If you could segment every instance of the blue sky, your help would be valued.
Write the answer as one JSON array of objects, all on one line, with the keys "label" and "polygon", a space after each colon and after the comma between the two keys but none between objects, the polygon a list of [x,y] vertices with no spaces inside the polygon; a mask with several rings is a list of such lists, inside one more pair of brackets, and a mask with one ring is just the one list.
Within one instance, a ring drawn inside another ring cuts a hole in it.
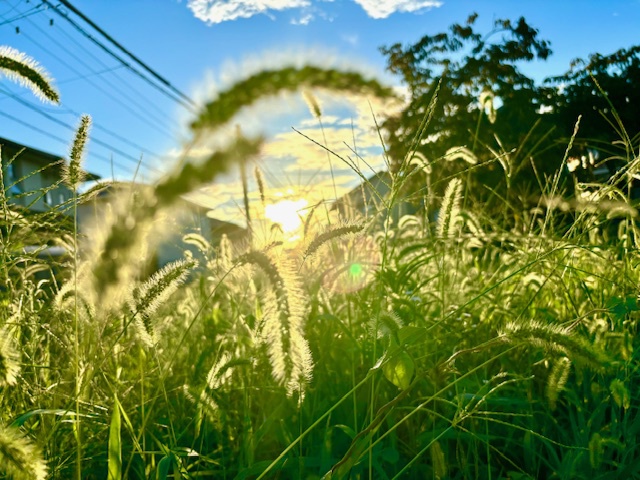
[{"label": "blue sky", "polygon": [[[640,23],[640,0],[519,0],[226,0],[72,0],[73,5],[182,92],[202,103],[218,89],[261,67],[274,67],[294,60],[357,68],[397,86],[400,81],[385,72],[385,60],[378,49],[381,45],[416,42],[423,34],[441,32],[454,22],[463,22],[473,11],[479,12],[479,30],[488,31],[494,19],[525,17],[551,44],[554,54],[548,61],[523,66],[524,72],[537,79],[564,72],[572,59],[596,52],[605,54],[638,43],[637,28]],[[64,156],[80,113],[92,114],[95,124],[86,168],[107,178],[131,179],[138,158],[142,158],[140,179],[152,179],[170,166],[190,136],[187,126],[193,114],[148,85],[100,49],[54,11],[37,0],[0,0],[0,44],[12,46],[35,58],[51,73],[62,95],[61,107],[44,105],[20,87],[4,79],[0,83],[0,136]],[[359,151],[376,170],[383,165],[367,99],[352,100],[320,96],[324,116],[322,130],[299,95],[277,103],[267,102],[236,121],[249,131],[266,131],[272,139],[260,161],[273,198],[299,195],[299,188],[332,197],[356,185],[358,177],[343,165],[333,163],[334,177],[329,176],[326,154],[291,130],[291,126],[346,153],[355,140]],[[230,174],[203,193],[224,218],[235,219],[238,188],[237,178]],[[75,15],[59,7],[92,36],[105,40]],[[374,105],[377,114],[385,114],[385,105]]]}]

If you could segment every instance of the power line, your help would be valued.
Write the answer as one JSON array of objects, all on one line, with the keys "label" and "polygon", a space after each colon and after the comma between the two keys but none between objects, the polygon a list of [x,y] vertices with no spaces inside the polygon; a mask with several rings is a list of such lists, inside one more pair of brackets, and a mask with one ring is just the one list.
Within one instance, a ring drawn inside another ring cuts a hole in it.
[{"label": "power line", "polygon": [[[94,82],[93,80],[87,79],[89,83],[120,105],[126,110],[140,119],[164,135],[168,135],[172,134],[164,127],[162,120],[154,116],[149,115],[149,118],[146,117],[139,112],[135,110],[128,104],[115,97]],[[49,55],[56,59],[62,64],[82,78],[83,76],[76,68],[70,65],[63,59],[56,54],[50,51],[27,34],[22,34],[25,38],[37,46]],[[61,50],[65,52],[77,61],[85,66],[93,72],[90,66],[82,59],[65,48],[54,38],[29,19],[28,21],[44,35],[48,37],[51,41],[61,47]],[[107,84],[127,100],[131,104],[137,106],[142,112],[146,109],[138,102],[122,91],[105,80]],[[153,119],[155,123],[150,123],[149,119]]]},{"label": "power line", "polygon": [[[68,146],[69,141],[48,132],[20,119],[6,113],[0,110],[0,115],[21,125],[59,142]],[[95,158],[111,165],[115,165],[117,167],[130,173],[134,173],[134,170],[120,163],[99,154],[92,153],[90,158]]]},{"label": "power line", "polygon": [[[41,8],[42,4],[39,5],[17,15],[2,22],[0,22],[0,26],[6,25],[22,19],[26,18],[39,12]],[[14,6],[12,10],[13,10],[17,7]]]},{"label": "power line", "polygon": [[[121,51],[132,59],[145,70],[184,100],[188,102],[192,107],[196,106],[195,102],[188,96],[179,90],[163,77],[123,46],[75,7],[67,0],[59,0],[60,2],[77,15],[101,34]],[[45,4],[49,2],[45,0]]]},{"label": "power line", "polygon": [[[99,124],[94,123],[95,128],[122,142],[143,152],[150,156],[161,159],[160,155]],[[29,19],[28,21],[44,35],[59,46],[64,51],[86,67],[94,73],[99,74],[102,72],[94,72],[88,64],[81,58],[66,49],[54,38]],[[23,34],[24,37],[39,47],[48,54],[55,58],[68,68],[77,74],[82,78],[87,78],[76,69],[28,35]],[[137,116],[147,124],[153,127],[144,116],[140,115],[118,99],[114,97],[92,81],[87,80],[93,85],[104,93],[113,100],[119,103],[129,111]],[[78,117],[80,114],[67,106],[62,106],[62,110]],[[108,82],[106,83],[119,93],[126,96],[118,89]],[[24,18],[24,12],[16,15],[15,19]],[[54,111],[50,111],[52,114],[61,113],[59,107]],[[42,106],[35,107],[32,104],[29,108],[34,109],[38,108],[44,110]],[[128,99],[137,105],[142,109],[143,107],[132,99]],[[16,99],[15,94],[8,97]],[[0,18],[5,18],[1,13]],[[164,132],[164,128],[158,131]],[[122,68],[120,66],[115,68]],[[148,168],[146,164],[143,165]]]},{"label": "power line", "polygon": [[[2,87],[0,87],[0,91],[11,97],[19,103],[55,123],[73,132],[76,130],[74,127],[60,120],[32,105],[30,103],[11,93]],[[161,172],[154,167],[144,164],[141,159],[137,159],[105,142],[94,137],[92,140],[95,144],[103,146],[111,151],[120,155],[124,158],[136,164],[141,164],[148,168],[157,172]]]},{"label": "power line", "polygon": [[[113,101],[117,103],[130,113],[139,118],[162,134],[168,134],[168,130],[158,125],[151,123],[144,117],[128,105],[112,95],[100,86],[91,80],[87,78],[87,82],[103,93]],[[48,50],[26,34],[23,34],[24,37],[36,45],[53,58],[57,59],[62,65],[64,65],[80,77],[84,77],[78,70],[71,66],[56,54]],[[138,147],[140,148],[144,150],[144,147]]]},{"label": "power line", "polygon": [[[43,2],[50,6],[56,13],[68,22],[82,34],[100,48],[119,62],[136,75],[164,94],[184,107],[191,112],[195,112],[195,102],[174,87],[167,81],[154,72],[154,77],[159,77],[164,85],[166,81],[170,91],[166,90],[135,68],[128,62],[85,30],[80,25],[59,9],[59,6],[55,6],[48,0],[43,0]],[[150,69],[136,57],[109,36],[106,33],[77,10],[68,2],[62,1],[67,7],[82,18],[112,43],[146,69]]]},{"label": "power line", "polygon": [[[150,156],[161,159],[161,156],[111,130],[96,123],[93,124],[95,128],[102,131],[108,135]],[[37,112],[51,120],[55,120],[59,124],[69,128],[75,131],[73,127],[58,120],[48,114],[42,105],[35,106],[26,100],[20,98],[20,96],[9,92],[3,88],[0,91],[4,93],[7,97],[12,98],[32,110]],[[79,118],[80,113],[68,107],[62,105],[48,112],[55,114],[62,113],[69,113]],[[109,146],[110,149],[123,155],[128,155],[116,149],[112,146]],[[54,53],[47,52],[55,58],[57,58],[61,61]],[[141,162],[140,163],[147,168],[153,168]],[[98,139],[95,143],[101,143]]]},{"label": "power line", "polygon": [[[145,95],[133,85],[129,82],[121,77],[120,75],[114,74],[114,79],[118,80],[128,91],[130,91],[138,97],[146,100],[146,108],[145,112],[148,113],[149,108],[153,109],[166,120],[172,121],[172,118],[167,115],[162,109],[157,106],[156,102],[148,99],[146,95]],[[70,34],[63,28],[59,28],[55,31],[59,32],[63,35],[71,42],[86,53],[90,57],[104,68],[108,68],[108,65],[95,55],[91,51],[81,44]],[[121,63],[118,68],[125,68]]]},{"label": "power line", "polygon": [[[16,5],[11,9],[0,16],[4,21],[1,25],[6,25],[24,19],[31,24],[43,35],[91,72],[87,76],[28,35],[23,36],[83,79],[95,75],[119,96],[126,97],[122,89],[113,84],[114,79],[124,83],[129,90],[134,87],[115,72],[110,82],[101,75],[105,72],[98,71],[86,61],[88,57],[112,71],[116,68],[125,68],[139,77],[164,95],[193,111],[191,106],[184,103],[188,102],[193,106],[193,101],[153,70],[80,12],[68,2],[61,3],[78,15],[114,45],[163,85],[183,99],[181,100],[155,83],[146,75],[124,60],[69,17],[60,4],[54,6],[51,1],[44,0],[35,7],[22,11],[18,10]],[[56,29],[73,42],[79,49],[75,53],[37,25],[30,17],[37,13],[44,13],[52,26],[53,21],[43,8],[43,5],[51,8],[66,20],[70,26],[84,38],[88,39],[108,55],[117,60],[119,67],[110,66],[83,45],[63,28],[64,22]],[[90,80],[87,80],[113,100],[124,106],[127,110],[143,120],[149,127],[154,125],[148,121],[153,120],[164,125],[157,116],[151,114],[149,110],[153,108],[162,115],[167,114],[158,107],[157,103],[138,91],[137,99],[144,99],[149,108],[128,97],[129,105],[124,103]],[[5,94],[27,108],[37,113],[52,122],[75,133],[75,127],[54,117],[62,113],[59,109],[48,114],[43,107],[35,106],[4,89],[0,89]],[[94,128],[107,134],[125,144],[154,157],[161,158],[159,155],[110,130],[95,123]],[[160,173],[160,170],[149,165],[104,141],[94,137],[93,143],[106,148],[128,160]],[[30,125],[3,112],[3,116],[62,143],[67,143],[67,141]],[[136,106],[147,115],[139,115],[137,111],[131,109],[129,104]],[[63,105],[64,110],[77,116],[80,114]],[[12,17],[7,19],[4,15],[15,13]],[[128,169],[119,163],[118,168]],[[101,161],[110,162],[102,156]],[[48,45],[48,41],[44,38],[44,44]]]},{"label": "power line", "polygon": [[[46,48],[27,34],[22,34],[25,38],[37,46],[50,56],[58,60],[63,65],[80,77],[85,78],[89,83],[108,97],[120,105],[126,110],[143,121],[148,125],[164,135],[171,134],[162,124],[160,119],[152,117],[156,123],[150,123],[148,118],[132,108],[121,100],[115,97],[93,81],[85,76],[79,71],[59,56]],[[80,58],[65,48],[54,38],[34,24],[35,27],[40,30],[42,34],[46,36],[53,42],[60,46],[62,51],[66,52],[70,56],[93,72],[89,65]],[[132,104],[143,110],[143,106],[139,104],[136,100],[132,98],[105,80],[105,82]],[[145,150],[143,146],[138,148]],[[153,152],[152,155],[157,156]]]}]

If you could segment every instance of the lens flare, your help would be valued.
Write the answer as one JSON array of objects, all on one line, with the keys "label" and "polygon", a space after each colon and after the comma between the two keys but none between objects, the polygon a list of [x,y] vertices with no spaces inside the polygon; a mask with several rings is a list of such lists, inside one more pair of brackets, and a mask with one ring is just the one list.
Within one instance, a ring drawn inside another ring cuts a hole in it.
[{"label": "lens flare", "polygon": [[353,292],[361,289],[371,282],[379,266],[381,257],[379,247],[371,237],[363,236],[337,239],[329,250],[329,255],[325,258],[328,266],[324,273],[323,280],[324,286],[336,292],[345,293]]}]

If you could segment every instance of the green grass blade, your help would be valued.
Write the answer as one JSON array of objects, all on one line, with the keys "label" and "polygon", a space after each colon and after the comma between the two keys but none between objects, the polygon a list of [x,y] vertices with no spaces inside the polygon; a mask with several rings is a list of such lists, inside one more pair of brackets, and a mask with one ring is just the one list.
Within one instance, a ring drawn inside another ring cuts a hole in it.
[{"label": "green grass blade", "polygon": [[121,436],[121,425],[120,404],[116,396],[114,396],[114,404],[109,433],[108,450],[108,480],[120,480],[122,477],[122,459]]}]

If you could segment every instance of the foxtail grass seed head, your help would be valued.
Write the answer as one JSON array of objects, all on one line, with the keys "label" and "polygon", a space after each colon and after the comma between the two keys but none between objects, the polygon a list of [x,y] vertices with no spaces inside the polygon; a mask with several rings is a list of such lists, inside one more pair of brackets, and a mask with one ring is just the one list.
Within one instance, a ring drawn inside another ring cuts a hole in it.
[{"label": "foxtail grass seed head", "polygon": [[191,125],[193,130],[216,129],[230,121],[241,109],[250,105],[262,98],[271,97],[283,92],[291,92],[301,89],[319,88],[339,92],[351,93],[361,95],[373,95],[380,98],[390,98],[395,97],[393,90],[388,87],[383,86],[376,80],[367,79],[360,73],[321,68],[309,65],[300,68],[288,67],[277,70],[267,70],[257,73],[242,81],[238,82],[228,89],[220,93],[216,99],[208,103]]},{"label": "foxtail grass seed head", "polygon": [[594,432],[591,437],[588,445],[589,449],[589,456],[590,464],[593,469],[599,469],[602,464],[604,453],[604,443],[602,437],[599,432]]},{"label": "foxtail grass seed head", "polygon": [[151,348],[155,343],[155,327],[152,323],[152,316],[169,297],[183,284],[191,270],[196,266],[196,262],[192,260],[180,260],[168,264],[150,277],[147,281],[133,290],[130,308],[142,342]]},{"label": "foxtail grass seed head", "polygon": [[422,169],[423,172],[428,175],[432,173],[432,168],[431,164],[424,154],[418,151],[414,151],[409,161],[409,165],[414,165],[418,168]]},{"label": "foxtail grass seed head", "polygon": [[442,238],[446,238],[451,236],[460,218],[460,206],[462,199],[462,183],[460,179],[454,178],[449,183],[446,189],[437,221],[436,230],[438,237]]},{"label": "foxtail grass seed head", "polygon": [[45,480],[47,477],[47,467],[40,451],[33,443],[22,435],[16,428],[0,426],[0,471],[7,475],[14,480]]},{"label": "foxtail grass seed head", "polygon": [[232,361],[232,357],[229,352],[225,351],[219,357],[210,369],[207,376],[207,385],[209,389],[214,390],[218,388],[223,384],[231,377],[232,371],[228,364]]},{"label": "foxtail grass seed head", "polygon": [[322,115],[322,111],[318,100],[312,92],[308,90],[303,90],[302,94],[306,104],[310,112],[314,117],[319,119]]},{"label": "foxtail grass seed head", "polygon": [[355,224],[345,224],[329,227],[323,232],[315,236],[305,249],[303,253],[303,260],[313,255],[325,244],[331,240],[347,236],[360,234],[364,229],[366,225],[354,223]]},{"label": "foxtail grass seed head", "polygon": [[59,94],[52,84],[52,80],[48,74],[35,60],[21,52],[8,46],[0,46],[0,73],[9,79],[18,83],[30,89],[34,95],[42,100],[57,104],[60,102]]},{"label": "foxtail grass seed head", "polygon": [[411,238],[420,237],[422,228],[421,220],[414,215],[403,215],[398,222],[397,229],[399,233],[400,238]]},{"label": "foxtail grass seed head", "polygon": [[545,392],[551,410],[556,410],[557,402],[560,393],[564,390],[570,372],[571,362],[567,357],[562,357],[555,361],[552,369],[547,380]]},{"label": "foxtail grass seed head", "polygon": [[12,344],[11,338],[8,332],[4,329],[0,329],[0,387],[15,385],[20,370],[19,361],[19,357]]},{"label": "foxtail grass seed head", "polygon": [[84,181],[85,175],[81,167],[85,153],[92,121],[90,115],[83,115],[80,120],[74,139],[70,149],[69,158],[69,163],[64,165],[63,174],[63,179],[65,183],[70,189],[75,191],[79,185]]},{"label": "foxtail grass seed head", "polygon": [[222,234],[218,247],[218,253],[217,257],[218,263],[219,268],[222,273],[226,273],[230,271],[232,267],[233,257],[234,256],[233,249],[233,245],[227,234]]},{"label": "foxtail grass seed head", "polygon": [[261,169],[257,166],[255,166],[254,170],[254,174],[258,188],[259,193],[261,202],[264,207],[265,204],[265,183],[263,175]]},{"label": "foxtail grass seed head", "polygon": [[625,384],[622,380],[616,378],[610,382],[610,391],[613,399],[616,405],[620,408],[629,409],[631,405],[631,396],[629,390]]},{"label": "foxtail grass seed head", "polygon": [[448,149],[443,158],[447,161],[454,161],[460,159],[471,165],[474,165],[478,163],[478,160],[476,156],[472,151],[465,147],[461,146]]},{"label": "foxtail grass seed head", "polygon": [[385,312],[383,311],[369,320],[369,330],[371,335],[377,338],[393,337],[396,340],[398,330],[404,326],[402,321],[398,315],[394,312]]},{"label": "foxtail grass seed head", "polygon": [[196,188],[211,181],[220,174],[226,172],[231,164],[241,159],[245,161],[258,154],[263,142],[262,138],[247,139],[242,137],[237,137],[233,143],[223,150],[215,152],[202,163],[196,164],[189,163],[156,185],[154,195],[159,207],[171,205],[182,195],[190,192]]},{"label": "foxtail grass seed head", "polygon": [[480,94],[479,101],[481,107],[485,112],[490,123],[494,124],[497,118],[495,106],[495,95],[489,90],[482,90],[484,91]]},{"label": "foxtail grass seed head", "polygon": [[187,164],[156,185],[151,193],[144,196],[135,208],[120,212],[107,236],[102,250],[93,271],[95,291],[101,294],[120,281],[121,267],[130,264],[132,248],[141,240],[145,229],[161,210],[169,207],[185,194],[202,185],[209,182],[218,175],[226,171],[230,164],[240,158],[247,159],[257,154],[262,143],[261,139],[248,140],[243,138],[237,138],[226,150],[215,152],[203,162],[197,165]]},{"label": "foxtail grass seed head", "polygon": [[196,248],[204,255],[209,254],[212,250],[211,245],[207,239],[201,235],[196,233],[189,233],[184,235],[182,239],[183,243],[190,245]]},{"label": "foxtail grass seed head", "polygon": [[612,363],[612,359],[608,354],[579,334],[574,332],[570,328],[560,325],[547,323],[537,320],[514,322],[507,323],[502,334],[505,341],[542,348],[550,352],[560,353],[567,356],[573,361],[580,360],[596,370],[601,370]]},{"label": "foxtail grass seed head", "polygon": [[265,290],[263,294],[263,320],[262,337],[267,347],[274,379],[285,387],[289,396],[297,392],[303,399],[304,389],[311,379],[313,364],[310,350],[304,335],[304,322],[307,306],[303,292],[293,264],[285,259],[277,261],[264,251],[252,251],[238,258],[237,263],[257,265],[266,275],[271,288]]}]

